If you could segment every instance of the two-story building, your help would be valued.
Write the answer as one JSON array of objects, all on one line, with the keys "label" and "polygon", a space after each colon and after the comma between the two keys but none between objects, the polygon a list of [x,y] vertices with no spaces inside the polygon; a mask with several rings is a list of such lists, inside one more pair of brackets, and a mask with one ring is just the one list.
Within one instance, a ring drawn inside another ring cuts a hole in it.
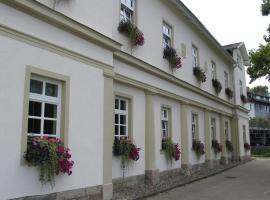
[{"label": "two-story building", "polygon": [[[250,154],[244,147],[244,143],[249,143],[248,109],[245,104],[246,89],[244,67],[249,64],[244,42],[223,47],[219,43],[189,9],[180,0],[116,0],[101,1],[97,0],[14,0],[0,2],[0,41],[1,45],[0,58],[0,110],[2,114],[0,118],[1,133],[0,148],[3,159],[0,170],[0,199],[11,199],[23,197],[41,195],[51,199],[60,199],[71,194],[82,195],[103,194],[103,199],[110,199],[113,192],[113,183],[122,177],[121,160],[112,154],[113,140],[128,138],[140,148],[140,158],[130,167],[125,170],[125,175],[138,181],[148,179],[151,184],[157,184],[162,174],[182,169],[192,171],[205,167],[212,168],[221,163],[225,164],[232,160],[238,161],[249,158]],[[24,158],[28,139],[34,136],[39,137],[62,138],[66,147],[70,147],[74,163],[72,176],[56,176],[54,187],[43,185],[38,181],[39,173],[38,168],[27,166]],[[162,149],[162,141],[170,138],[179,145],[181,152],[180,159],[168,164]],[[206,154],[197,155],[194,146],[194,141],[200,141]],[[221,152],[215,152],[212,145],[213,139],[223,146]],[[229,152],[226,147],[226,141],[232,142],[235,151]]]}]

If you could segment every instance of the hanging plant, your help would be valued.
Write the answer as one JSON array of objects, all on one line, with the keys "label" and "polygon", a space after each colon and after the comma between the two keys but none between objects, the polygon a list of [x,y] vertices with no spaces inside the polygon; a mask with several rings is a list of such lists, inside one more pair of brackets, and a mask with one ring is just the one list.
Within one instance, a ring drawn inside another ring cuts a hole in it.
[{"label": "hanging plant", "polygon": [[243,94],[241,94],[240,97],[243,104],[246,104],[247,103],[247,99],[245,95]]},{"label": "hanging plant", "polygon": [[207,80],[205,73],[202,68],[198,67],[194,67],[193,69],[193,73],[199,82],[206,82],[206,78]]},{"label": "hanging plant", "polygon": [[222,88],[222,86],[219,80],[217,79],[212,79],[212,84],[215,89],[216,93],[219,94],[221,92]]},{"label": "hanging plant", "polygon": [[225,93],[229,99],[232,99],[233,97],[233,92],[230,88],[226,88],[225,91]]},{"label": "hanging plant", "polygon": [[71,176],[72,172],[71,170],[74,163],[71,159],[70,161],[71,155],[68,148],[65,148],[61,140],[56,138],[41,137],[43,138],[29,138],[28,140],[27,149],[24,155],[24,157],[28,166],[35,166],[39,167],[40,175],[39,179],[43,184],[50,183],[53,187],[55,183],[55,175],[58,175],[60,173],[65,173]]},{"label": "hanging plant", "polygon": [[180,56],[178,56],[175,49],[171,47],[167,46],[168,47],[164,48],[163,53],[163,58],[168,60],[169,64],[170,64],[171,68],[175,68],[178,69],[182,67],[182,61]]},{"label": "hanging plant", "polygon": [[127,20],[121,20],[118,27],[118,31],[125,34],[129,36],[130,43],[132,47],[139,45],[139,46],[143,46],[145,41],[144,36],[144,34],[134,25],[129,21]]},{"label": "hanging plant", "polygon": [[226,147],[229,152],[233,152],[233,145],[231,141],[227,140],[226,141]]},{"label": "hanging plant", "polygon": [[136,145],[131,142],[131,140],[127,140],[123,139],[115,138],[113,146],[113,152],[114,156],[120,156],[121,158],[121,165],[123,172],[123,179],[125,176],[125,169],[130,166],[131,163],[135,161],[139,160],[139,154],[140,148],[137,148]]},{"label": "hanging plant", "polygon": [[248,151],[252,148],[251,147],[249,143],[245,142],[244,145],[245,150]]},{"label": "hanging plant", "polygon": [[173,159],[176,161],[180,159],[180,156],[181,152],[178,144],[173,143],[171,139],[172,138],[165,138],[167,139],[162,139],[162,151],[166,152],[165,153],[165,155],[167,162],[171,164]]},{"label": "hanging plant", "polygon": [[222,152],[222,144],[218,143],[218,141],[216,140],[212,140],[212,148],[214,149],[215,153],[219,153]]},{"label": "hanging plant", "polygon": [[197,140],[193,140],[192,143],[192,147],[194,151],[195,151],[198,156],[200,156],[204,154],[205,154],[204,145],[201,141]]}]

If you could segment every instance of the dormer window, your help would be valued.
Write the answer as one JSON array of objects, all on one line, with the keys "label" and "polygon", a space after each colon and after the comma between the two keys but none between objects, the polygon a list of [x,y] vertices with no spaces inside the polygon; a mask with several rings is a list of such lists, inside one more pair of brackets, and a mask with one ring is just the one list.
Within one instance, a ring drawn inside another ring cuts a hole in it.
[{"label": "dormer window", "polygon": [[121,6],[120,17],[120,21],[129,21],[131,23],[135,22],[134,21],[134,0],[121,0]]},{"label": "dormer window", "polygon": [[163,24],[162,30],[163,34],[163,48],[165,49],[167,47],[171,47],[172,45],[172,28],[168,25],[164,23]]}]

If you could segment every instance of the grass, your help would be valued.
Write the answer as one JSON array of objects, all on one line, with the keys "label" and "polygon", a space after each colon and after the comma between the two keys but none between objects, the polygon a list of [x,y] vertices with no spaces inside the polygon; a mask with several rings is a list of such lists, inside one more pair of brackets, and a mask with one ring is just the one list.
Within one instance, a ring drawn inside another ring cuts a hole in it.
[{"label": "grass", "polygon": [[267,147],[252,147],[251,152],[252,156],[255,157],[265,157],[270,158],[270,146],[265,146]]}]

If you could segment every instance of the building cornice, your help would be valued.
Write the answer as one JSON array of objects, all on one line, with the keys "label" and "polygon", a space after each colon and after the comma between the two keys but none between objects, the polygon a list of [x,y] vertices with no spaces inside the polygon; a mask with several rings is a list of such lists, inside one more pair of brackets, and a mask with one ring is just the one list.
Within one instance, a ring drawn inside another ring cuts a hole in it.
[{"label": "building cornice", "polygon": [[133,66],[138,68],[138,69],[146,72],[167,81],[172,83],[178,86],[180,86],[191,91],[207,98],[218,102],[222,104],[231,108],[235,105],[222,99],[199,88],[180,79],[162,70],[143,61],[124,52],[114,52],[114,58],[115,58]]},{"label": "building cornice", "polygon": [[78,36],[86,40],[88,40],[94,43],[112,51],[117,51],[121,49],[121,44],[110,38],[84,25],[68,17],[63,14],[52,9],[36,1],[32,0],[14,0],[10,1],[1,1],[1,3],[4,3],[14,8],[22,11],[34,17],[46,22],[66,31]]}]

